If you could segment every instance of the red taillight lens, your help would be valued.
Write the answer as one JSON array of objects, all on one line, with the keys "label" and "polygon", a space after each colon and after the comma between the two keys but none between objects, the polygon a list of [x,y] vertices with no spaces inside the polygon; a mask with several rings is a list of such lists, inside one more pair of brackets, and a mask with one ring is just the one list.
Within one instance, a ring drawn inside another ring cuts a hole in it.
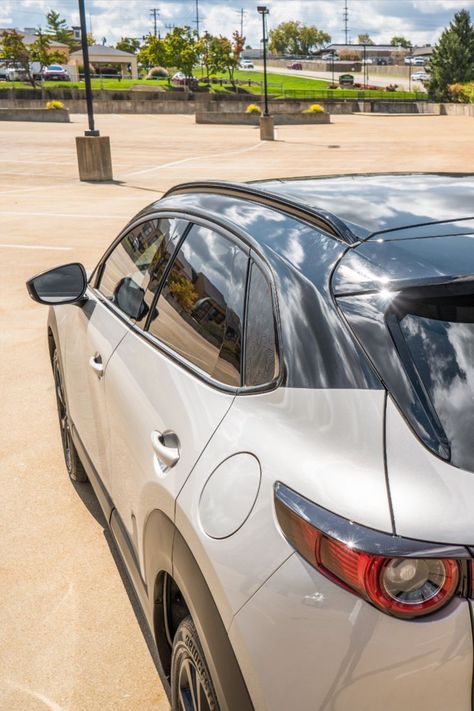
[{"label": "red taillight lens", "polygon": [[459,586],[460,574],[459,564],[456,560],[423,558],[389,558],[355,550],[350,544],[346,544],[327,536],[289,509],[285,509],[283,516],[281,509],[278,514],[279,521],[286,536],[298,552],[324,575],[336,583],[368,600],[384,612],[402,618],[410,618],[429,614],[439,609],[449,602],[455,594]]}]

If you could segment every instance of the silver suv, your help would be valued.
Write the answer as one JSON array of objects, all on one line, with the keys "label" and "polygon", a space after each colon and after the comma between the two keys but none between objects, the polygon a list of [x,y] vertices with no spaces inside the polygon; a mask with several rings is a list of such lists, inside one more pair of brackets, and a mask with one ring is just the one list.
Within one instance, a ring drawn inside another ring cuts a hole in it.
[{"label": "silver suv", "polygon": [[372,176],[270,181],[251,184],[205,182],[178,186],[138,214],[124,229],[88,278],[80,264],[64,265],[29,280],[28,289],[34,300],[49,304],[48,336],[66,464],[72,479],[91,482],[128,569],[155,640],[163,679],[174,709],[268,710],[461,711],[471,709],[473,654],[472,614],[474,535],[474,256],[473,177],[438,175]]}]

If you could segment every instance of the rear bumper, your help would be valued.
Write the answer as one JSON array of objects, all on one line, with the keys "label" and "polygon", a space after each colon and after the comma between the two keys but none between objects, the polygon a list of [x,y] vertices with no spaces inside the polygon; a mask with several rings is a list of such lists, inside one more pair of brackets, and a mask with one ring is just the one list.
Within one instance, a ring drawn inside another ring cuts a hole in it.
[{"label": "rear bumper", "polygon": [[423,620],[405,621],[387,616],[355,596],[337,587],[294,553],[257,592],[235,617],[230,630],[230,636],[256,709],[273,711],[317,709],[321,711],[397,711],[413,709],[420,711],[471,711],[473,664],[472,624],[468,600],[456,599],[444,610]]}]

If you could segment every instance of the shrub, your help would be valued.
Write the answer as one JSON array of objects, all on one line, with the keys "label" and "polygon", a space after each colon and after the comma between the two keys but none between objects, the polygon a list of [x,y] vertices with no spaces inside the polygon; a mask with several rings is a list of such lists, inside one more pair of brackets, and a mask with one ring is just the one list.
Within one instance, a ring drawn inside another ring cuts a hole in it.
[{"label": "shrub", "polygon": [[339,85],[335,83],[331,83],[333,84],[330,84],[328,88],[331,89],[338,89],[339,87]]},{"label": "shrub", "polygon": [[340,61],[361,61],[362,56],[360,52],[348,50],[342,50],[338,53]]},{"label": "shrub", "polygon": [[318,104],[313,104],[303,111],[303,113],[324,113],[324,108],[322,107]]},{"label": "shrub", "polygon": [[64,105],[61,101],[57,100],[51,100],[46,103],[46,108],[55,110],[56,109],[64,109]]},{"label": "shrub", "polygon": [[389,92],[394,92],[397,90],[398,86],[397,84],[389,84],[389,85],[385,87],[385,90]]},{"label": "shrub", "polygon": [[166,68],[159,66],[150,69],[148,73],[146,78],[149,79],[168,78],[169,74]]},{"label": "shrub", "polygon": [[474,103],[474,82],[464,84],[460,83],[456,83],[448,85],[448,96],[450,101],[456,103]]},{"label": "shrub", "polygon": [[249,114],[261,114],[261,109],[258,105],[254,104],[250,104],[247,106],[246,113]]}]

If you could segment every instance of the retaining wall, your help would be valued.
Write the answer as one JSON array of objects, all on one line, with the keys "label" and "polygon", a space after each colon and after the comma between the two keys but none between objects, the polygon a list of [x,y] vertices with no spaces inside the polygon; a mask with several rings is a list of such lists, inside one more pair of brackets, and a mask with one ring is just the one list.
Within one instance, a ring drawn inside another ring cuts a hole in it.
[{"label": "retaining wall", "polygon": [[44,107],[22,108],[14,108],[10,107],[4,108],[0,108],[0,121],[19,121],[42,122],[69,122],[70,120],[68,111],[64,109],[45,109]]},{"label": "retaining wall", "polygon": [[[205,124],[259,125],[259,121],[260,115],[232,112],[196,112],[196,123]],[[272,113],[274,125],[290,125],[313,124],[326,124],[330,123],[330,115],[327,113],[313,113],[309,114],[299,113],[287,113]]]}]

